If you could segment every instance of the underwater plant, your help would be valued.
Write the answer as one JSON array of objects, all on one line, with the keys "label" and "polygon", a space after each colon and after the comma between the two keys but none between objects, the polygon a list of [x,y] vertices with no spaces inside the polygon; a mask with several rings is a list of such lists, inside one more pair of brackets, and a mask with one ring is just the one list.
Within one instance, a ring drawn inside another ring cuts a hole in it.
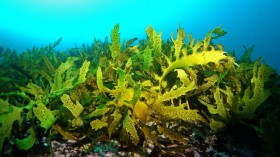
[{"label": "underwater plant", "polygon": [[[3,49],[1,53],[0,116],[0,152],[4,145],[27,151],[43,143],[41,139],[47,137],[48,143],[43,144],[51,147],[50,141],[58,136],[81,143],[85,140],[91,140],[93,145],[111,140],[119,141],[123,147],[127,147],[133,152],[146,154],[153,144],[153,150],[159,154],[174,155],[175,150],[181,150],[194,144],[191,134],[203,138],[208,134],[217,134],[229,125],[233,121],[237,119],[241,123],[255,128],[261,137],[266,136],[267,130],[262,126],[273,124],[270,120],[279,118],[268,113],[267,119],[261,118],[257,115],[258,110],[275,92],[270,88],[274,83],[269,82],[276,72],[259,60],[253,62],[249,59],[254,47],[247,48],[244,55],[237,62],[231,54],[225,52],[224,47],[220,44],[214,44],[215,39],[227,34],[220,26],[208,32],[203,40],[194,39],[191,34],[186,34],[183,28],[178,28],[176,38],[172,34],[171,41],[162,41],[161,32],[157,33],[151,25],[146,29],[147,39],[140,40],[138,45],[133,44],[137,39],[124,40],[121,44],[119,29],[119,24],[116,24],[111,33],[111,42],[106,38],[104,42],[97,40],[90,46],[84,45],[80,48],[69,49],[69,53],[55,52],[54,47],[60,43],[61,38],[53,44],[39,49],[35,48],[19,54]],[[174,144],[174,147],[165,147],[169,144]],[[135,149],[141,147],[141,152]]]}]

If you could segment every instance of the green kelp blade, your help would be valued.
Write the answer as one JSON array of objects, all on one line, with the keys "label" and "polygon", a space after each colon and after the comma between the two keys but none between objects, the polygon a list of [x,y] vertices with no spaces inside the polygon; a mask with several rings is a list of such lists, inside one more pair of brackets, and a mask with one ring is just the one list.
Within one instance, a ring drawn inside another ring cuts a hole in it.
[{"label": "green kelp blade", "polygon": [[42,104],[38,104],[37,107],[33,107],[33,111],[35,115],[40,121],[42,123],[39,125],[47,130],[51,127],[56,120],[56,119],[52,113],[45,105],[41,103]]},{"label": "green kelp blade", "polygon": [[34,144],[36,140],[36,136],[35,131],[33,128],[31,128],[26,132],[29,133],[29,136],[25,137],[27,138],[21,139],[16,139],[15,143],[17,147],[21,150],[27,150],[33,147]]},{"label": "green kelp blade", "polygon": [[104,87],[102,79],[103,79],[103,78],[102,74],[103,76],[102,71],[100,67],[100,65],[97,70],[97,85],[100,91],[103,92],[104,91]]},{"label": "green kelp blade", "polygon": [[135,127],[135,123],[134,122],[130,116],[130,114],[127,114],[124,119],[123,122],[123,128],[125,128],[125,130],[129,133],[134,144],[137,145],[139,143],[139,139],[138,135],[137,130]]},{"label": "green kelp blade", "polygon": [[[10,138],[12,129],[13,127],[13,123],[18,120],[19,124],[22,124],[22,120],[21,115],[22,109],[17,107],[15,107],[11,105],[6,101],[5,101],[2,99],[0,99],[1,108],[5,108],[5,110],[2,110],[0,116],[0,154],[2,151],[2,147],[4,143],[5,138]],[[10,106],[9,107],[4,107],[6,106]]]}]

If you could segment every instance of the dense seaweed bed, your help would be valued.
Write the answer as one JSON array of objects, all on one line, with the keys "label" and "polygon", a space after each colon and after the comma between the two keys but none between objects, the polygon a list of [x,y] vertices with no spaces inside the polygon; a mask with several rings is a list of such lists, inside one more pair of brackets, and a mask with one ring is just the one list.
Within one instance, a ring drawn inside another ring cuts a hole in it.
[{"label": "dense seaweed bed", "polygon": [[87,156],[235,156],[278,156],[280,143],[279,100],[280,91],[279,76],[275,70],[258,59],[254,62],[249,58],[255,46],[244,49],[244,55],[236,60],[234,51],[226,51],[222,44],[216,44],[215,40],[227,33],[220,27],[215,28],[207,33],[203,40],[193,38],[191,34],[186,34],[183,28],[178,28],[176,38],[171,34],[171,40],[163,41],[160,34],[150,26],[146,29],[147,39],[138,40],[134,38],[120,42],[119,25],[115,25],[110,36],[110,42],[106,37],[104,41],[95,39],[92,45],[83,45],[79,48],[71,48],[64,52],[54,50],[62,38],[52,44],[38,48],[28,49],[21,54],[1,46],[0,53],[0,148],[2,156]]}]

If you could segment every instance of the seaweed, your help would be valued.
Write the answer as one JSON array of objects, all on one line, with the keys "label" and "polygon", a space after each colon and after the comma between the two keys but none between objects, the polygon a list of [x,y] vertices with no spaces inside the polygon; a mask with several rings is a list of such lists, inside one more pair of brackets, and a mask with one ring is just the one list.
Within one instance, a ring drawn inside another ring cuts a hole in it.
[{"label": "seaweed", "polygon": [[244,54],[239,58],[238,62],[244,63],[245,62],[249,62],[250,64],[251,60],[251,54],[253,53],[255,45],[251,45],[248,49],[244,44],[243,46],[244,50]]},{"label": "seaweed", "polygon": [[[106,37],[104,42],[94,39],[94,43],[89,46],[84,44],[81,48],[76,47],[64,52],[55,51],[55,47],[61,42],[62,37],[52,44],[38,48],[29,49],[19,55],[9,49],[0,48],[0,66],[1,70],[0,99],[0,147],[2,152],[3,145],[9,145],[7,141],[13,141],[15,145],[9,146],[28,151],[37,146],[43,135],[50,140],[57,138],[56,134],[65,139],[83,142],[83,139],[91,140],[93,144],[100,142],[109,142],[109,140],[116,140],[133,152],[142,146],[141,155],[152,145],[154,153],[159,153],[163,155],[171,155],[175,151],[190,147],[194,142],[191,137],[193,133],[197,133],[200,138],[212,134],[217,134],[236,120],[241,124],[254,128],[262,140],[267,143],[266,138],[269,134],[265,126],[275,125],[277,129],[280,124],[273,122],[280,118],[271,112],[259,114],[259,109],[263,107],[275,108],[270,100],[279,93],[277,79],[271,79],[278,74],[259,59],[251,62],[250,56],[253,51],[254,46],[246,49],[244,55],[237,62],[232,54],[226,53],[221,44],[215,44],[214,40],[226,34],[222,27],[218,27],[209,31],[203,40],[195,39],[182,28],[178,28],[176,39],[171,34],[171,41],[163,41],[161,37],[162,32],[157,33],[151,25],[146,29],[147,39],[139,40],[139,45],[134,43],[138,38],[133,38],[120,42],[119,23],[112,30],[109,41]],[[177,147],[165,147],[173,144]],[[28,113],[28,117],[21,116]]]}]

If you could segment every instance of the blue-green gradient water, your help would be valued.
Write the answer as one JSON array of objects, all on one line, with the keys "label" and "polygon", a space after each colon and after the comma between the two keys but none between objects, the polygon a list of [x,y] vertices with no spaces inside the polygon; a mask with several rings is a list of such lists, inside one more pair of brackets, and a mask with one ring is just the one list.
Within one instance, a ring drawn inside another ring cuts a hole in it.
[{"label": "blue-green gradient water", "polygon": [[102,39],[110,35],[111,30],[116,23],[120,24],[121,39],[129,39],[135,37],[142,38],[146,37],[144,29],[151,25],[158,31],[162,31],[164,40],[170,38],[171,31],[175,33],[178,26],[183,27],[187,33],[192,32],[194,37],[202,39],[207,32],[217,26],[222,26],[228,34],[219,40],[225,47],[227,51],[235,49],[238,57],[243,53],[244,49],[242,45],[248,47],[254,44],[255,48],[253,55],[253,60],[262,55],[263,60],[274,68],[280,71],[279,61],[280,55],[279,43],[280,31],[280,0],[171,0],[173,1],[165,0],[0,0],[0,46],[6,46],[21,52],[34,46],[46,45],[55,41],[60,37],[64,38],[57,49],[62,50],[78,46],[84,43],[89,44],[93,42],[94,37]]}]

